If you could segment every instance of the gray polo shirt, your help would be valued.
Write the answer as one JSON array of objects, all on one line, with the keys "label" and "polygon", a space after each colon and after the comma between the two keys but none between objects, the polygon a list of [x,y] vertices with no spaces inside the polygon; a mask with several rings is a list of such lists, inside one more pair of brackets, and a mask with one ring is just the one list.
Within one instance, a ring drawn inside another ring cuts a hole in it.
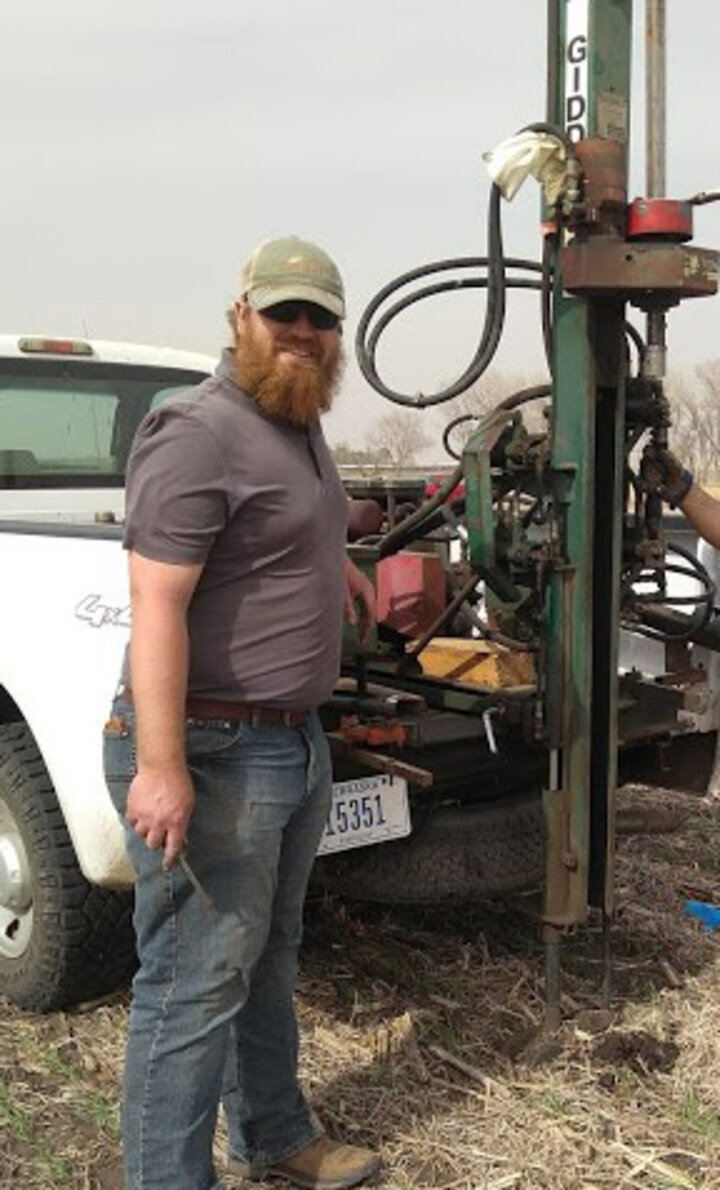
[{"label": "gray polo shirt", "polygon": [[347,500],[319,423],[306,428],[262,415],[252,397],[233,382],[233,354],[226,351],[215,375],[147,415],[138,430],[127,469],[127,504],[124,546],[147,558],[170,563],[205,564],[189,607],[190,665],[188,691],[191,695],[303,710],[316,707],[331,694],[339,669],[343,606]]}]

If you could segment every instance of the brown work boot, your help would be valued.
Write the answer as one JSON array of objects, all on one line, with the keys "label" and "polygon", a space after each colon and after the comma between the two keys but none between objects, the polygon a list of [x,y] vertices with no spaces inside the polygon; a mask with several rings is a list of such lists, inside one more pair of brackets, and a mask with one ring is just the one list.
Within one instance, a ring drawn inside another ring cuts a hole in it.
[{"label": "brown work boot", "polygon": [[[312,1190],[343,1190],[357,1185],[377,1176],[381,1168],[381,1158],[371,1150],[334,1141],[325,1136],[321,1136],[283,1160],[269,1166],[263,1171],[262,1178],[284,1178],[295,1185]],[[230,1169],[246,1176],[253,1176],[246,1162],[236,1158],[230,1158]]]}]

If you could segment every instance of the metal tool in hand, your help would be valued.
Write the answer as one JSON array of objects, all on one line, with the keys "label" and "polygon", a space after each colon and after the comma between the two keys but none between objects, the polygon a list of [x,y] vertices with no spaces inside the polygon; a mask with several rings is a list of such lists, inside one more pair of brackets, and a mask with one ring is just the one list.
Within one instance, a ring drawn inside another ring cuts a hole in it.
[{"label": "metal tool in hand", "polygon": [[205,907],[212,913],[217,913],[217,909],[212,898],[199,879],[199,878],[187,858],[187,848],[185,844],[180,850],[177,857],[177,861],[181,869],[199,896]]}]

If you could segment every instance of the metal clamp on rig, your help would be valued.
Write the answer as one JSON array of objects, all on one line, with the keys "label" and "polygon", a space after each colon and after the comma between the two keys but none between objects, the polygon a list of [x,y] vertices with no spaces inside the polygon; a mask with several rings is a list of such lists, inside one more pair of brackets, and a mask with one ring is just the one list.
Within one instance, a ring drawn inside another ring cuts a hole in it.
[{"label": "metal clamp on rig", "polygon": [[574,295],[627,301],[650,316],[648,342],[644,349],[643,374],[647,379],[664,379],[666,350],[663,315],[684,299],[716,295],[718,287],[718,252],[688,244],[693,239],[693,200],[681,201],[655,197],[638,198],[628,205],[624,185],[625,145],[618,141],[590,138],[577,143],[575,150],[582,167],[581,199],[566,221],[572,237],[560,250],[558,263],[564,289]]}]

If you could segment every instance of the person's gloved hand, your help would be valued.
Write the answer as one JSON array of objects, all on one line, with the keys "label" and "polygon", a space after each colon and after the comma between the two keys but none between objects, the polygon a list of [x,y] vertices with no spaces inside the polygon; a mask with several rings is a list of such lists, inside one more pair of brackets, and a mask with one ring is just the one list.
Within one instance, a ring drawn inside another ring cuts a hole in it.
[{"label": "person's gloved hand", "polygon": [[649,491],[658,490],[663,499],[674,507],[680,505],[694,484],[693,474],[688,470],[683,465],[669,449],[658,449],[650,446],[646,448],[641,463],[640,474],[644,487]]}]

